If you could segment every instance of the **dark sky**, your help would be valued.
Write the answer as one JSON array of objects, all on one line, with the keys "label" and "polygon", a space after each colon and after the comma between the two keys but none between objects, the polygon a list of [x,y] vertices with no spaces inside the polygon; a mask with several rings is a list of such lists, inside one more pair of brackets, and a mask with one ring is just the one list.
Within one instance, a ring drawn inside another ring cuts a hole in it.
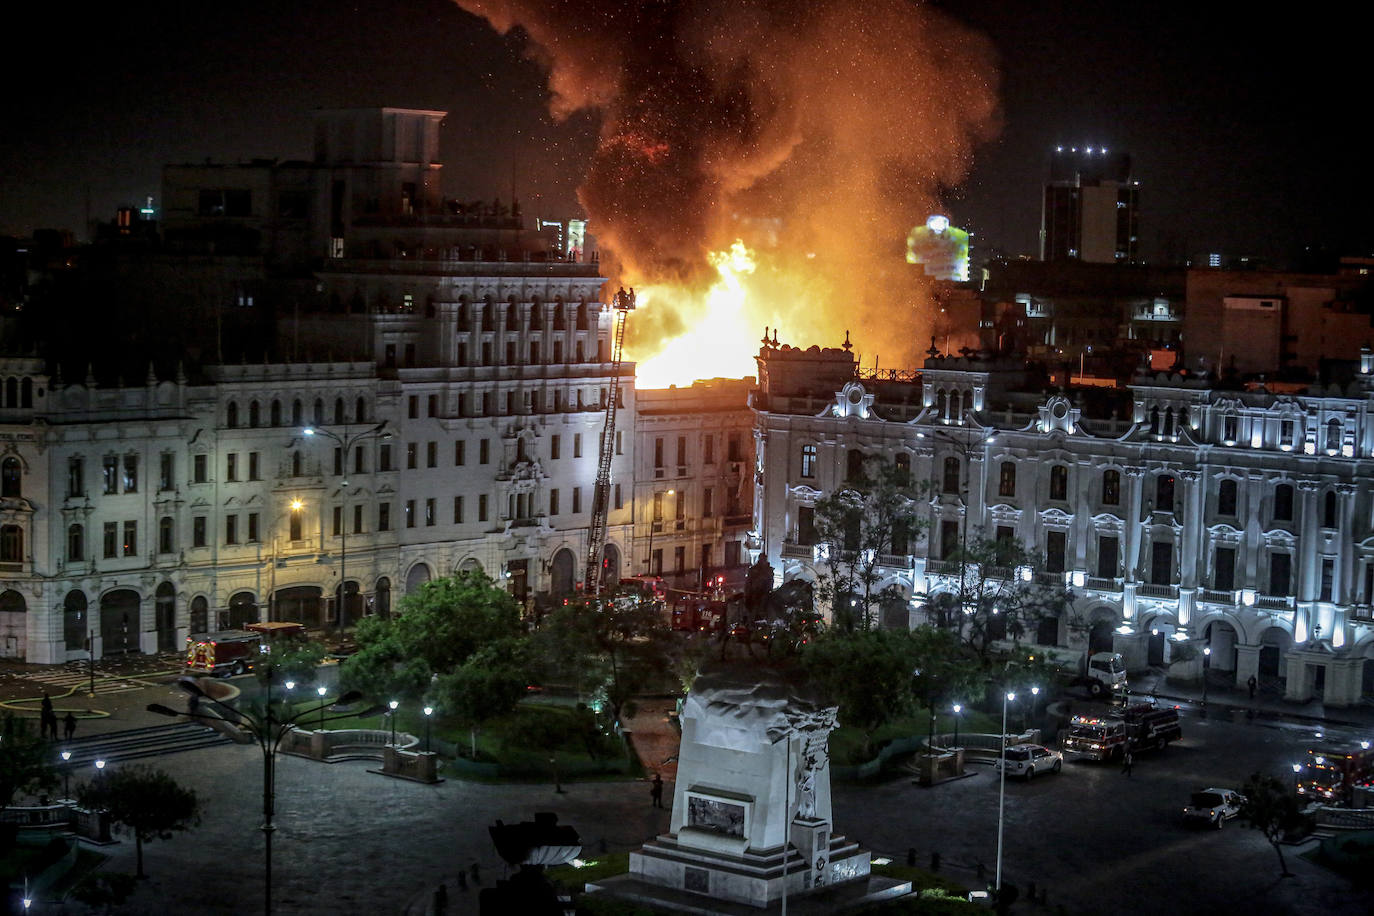
[{"label": "dark sky", "polygon": [[[159,196],[160,167],[167,162],[309,157],[311,109],[384,105],[448,110],[442,138],[446,194],[464,198],[510,196],[513,181],[528,214],[574,215],[576,186],[595,139],[596,120],[586,115],[555,125],[545,113],[542,73],[522,56],[519,38],[501,37],[447,0],[359,0],[349,3],[247,0],[236,4],[138,2],[85,8],[33,3],[7,15],[12,51],[0,66],[6,88],[0,142],[0,234],[25,234],[39,227],[72,228],[82,235],[87,196],[95,218],[110,218],[115,207]],[[988,34],[1001,54],[1005,126],[1000,138],[980,150],[970,180],[948,194],[951,218],[975,231],[977,248],[1034,253],[1047,151],[1057,143],[1102,145],[1132,154],[1142,187],[1142,250],[1151,260],[1214,251],[1279,258],[1312,244],[1363,255],[1374,252],[1374,229],[1362,130],[1370,81],[1363,76],[1370,13],[1346,17],[1264,16],[1255,5],[952,1],[936,4]]]}]

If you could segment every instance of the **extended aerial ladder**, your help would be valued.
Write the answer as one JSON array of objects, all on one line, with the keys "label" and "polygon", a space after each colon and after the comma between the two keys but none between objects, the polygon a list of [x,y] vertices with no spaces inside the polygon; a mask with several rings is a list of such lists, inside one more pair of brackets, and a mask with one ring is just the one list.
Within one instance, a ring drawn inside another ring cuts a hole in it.
[{"label": "extended aerial ladder", "polygon": [[592,497],[592,514],[584,579],[584,594],[594,597],[600,593],[602,560],[607,534],[611,481],[611,465],[614,454],[617,412],[625,326],[628,313],[635,309],[635,293],[621,288],[615,295],[611,306],[614,313],[613,321],[611,361],[611,380],[606,405],[600,447],[598,470]]}]

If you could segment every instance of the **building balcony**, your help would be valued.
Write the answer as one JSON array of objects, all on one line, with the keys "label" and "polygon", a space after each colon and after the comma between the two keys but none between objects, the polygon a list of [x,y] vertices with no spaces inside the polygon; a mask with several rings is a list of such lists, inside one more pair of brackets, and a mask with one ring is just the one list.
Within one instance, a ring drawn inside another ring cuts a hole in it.
[{"label": "building balcony", "polygon": [[1350,614],[1350,618],[1353,622],[1368,623],[1374,623],[1374,606],[1367,604],[1359,604],[1351,607]]},{"label": "building balcony", "polygon": [[958,575],[962,566],[959,562],[951,560],[928,559],[925,566],[927,575]]},{"label": "building balcony", "polygon": [[1123,591],[1123,580],[1119,578],[1093,577],[1086,577],[1084,581],[1084,587],[1102,592],[1112,592],[1119,593]]},{"label": "building balcony", "polygon": [[789,559],[811,559],[814,554],[814,547],[810,545],[791,543],[784,543],[781,547],[781,557]]},{"label": "building balcony", "polygon": [[908,570],[913,567],[913,558],[909,555],[887,555],[879,554],[877,558],[877,565],[884,567]]},{"label": "building balcony", "polygon": [[1137,591],[1138,596],[1151,598],[1166,599],[1178,599],[1178,586],[1170,584],[1163,584],[1143,583],[1138,586]]},{"label": "building balcony", "polygon": [[1203,588],[1198,591],[1198,600],[1209,603],[1227,605],[1235,605],[1237,602],[1237,595],[1236,591],[1219,590]]},{"label": "building balcony", "polygon": [[1264,595],[1256,595],[1254,607],[1260,610],[1270,610],[1285,611],[1292,610],[1296,604],[1293,596]]},{"label": "building balcony", "polygon": [[734,528],[749,527],[752,522],[752,513],[727,515],[724,520],[724,525],[727,529]]}]

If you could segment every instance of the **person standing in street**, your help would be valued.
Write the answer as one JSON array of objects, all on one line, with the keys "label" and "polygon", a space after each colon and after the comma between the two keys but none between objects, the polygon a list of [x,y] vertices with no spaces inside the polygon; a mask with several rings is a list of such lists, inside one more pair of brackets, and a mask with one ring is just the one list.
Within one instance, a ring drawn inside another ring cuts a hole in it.
[{"label": "person standing in street", "polygon": [[664,807],[662,803],[663,788],[664,784],[660,774],[656,772],[651,783],[651,794],[652,806],[660,809]]},{"label": "person standing in street", "polygon": [[69,710],[63,720],[65,740],[69,741],[73,739],[76,728],[76,720],[73,713]]},{"label": "person standing in street", "polygon": [[58,740],[57,717],[50,697],[45,690],[41,703],[40,728],[42,737],[46,739],[50,734],[53,741]]},{"label": "person standing in street", "polygon": [[1249,695],[1249,700],[1254,701],[1257,689],[1257,678],[1252,674],[1248,679],[1247,683]]},{"label": "person standing in street", "polygon": [[1133,753],[1128,749],[1124,752],[1123,759],[1122,773],[1128,777],[1132,775],[1133,769]]}]

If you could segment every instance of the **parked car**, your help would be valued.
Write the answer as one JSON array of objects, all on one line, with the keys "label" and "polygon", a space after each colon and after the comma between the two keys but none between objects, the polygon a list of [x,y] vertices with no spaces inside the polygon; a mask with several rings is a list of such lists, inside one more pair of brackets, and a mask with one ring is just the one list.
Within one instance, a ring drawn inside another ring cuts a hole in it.
[{"label": "parked car", "polygon": [[1245,801],[1245,797],[1233,789],[1209,788],[1192,793],[1189,805],[1183,809],[1185,824],[1204,823],[1221,830],[1224,821],[1236,817],[1240,813]]},{"label": "parked car", "polygon": [[1050,772],[1057,773],[1062,769],[1062,755],[1058,752],[1039,745],[1023,744],[1005,748],[1002,757],[995,762],[995,767],[999,772],[1005,766],[1007,775],[1024,777],[1028,781],[1038,773]]}]

